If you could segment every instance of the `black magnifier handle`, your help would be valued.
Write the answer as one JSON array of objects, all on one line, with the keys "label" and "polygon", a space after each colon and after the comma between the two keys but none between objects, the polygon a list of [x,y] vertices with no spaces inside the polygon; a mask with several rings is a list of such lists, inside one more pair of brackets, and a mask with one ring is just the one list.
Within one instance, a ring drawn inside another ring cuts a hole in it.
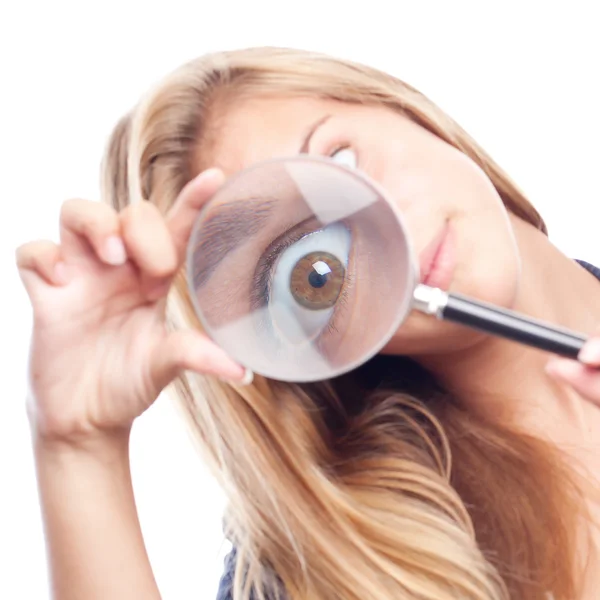
[{"label": "black magnifier handle", "polygon": [[421,312],[435,316],[440,319],[455,322],[488,333],[569,358],[576,359],[581,349],[587,340],[586,336],[530,317],[458,294],[451,293],[424,285],[418,285],[415,289],[413,297],[413,307]]}]

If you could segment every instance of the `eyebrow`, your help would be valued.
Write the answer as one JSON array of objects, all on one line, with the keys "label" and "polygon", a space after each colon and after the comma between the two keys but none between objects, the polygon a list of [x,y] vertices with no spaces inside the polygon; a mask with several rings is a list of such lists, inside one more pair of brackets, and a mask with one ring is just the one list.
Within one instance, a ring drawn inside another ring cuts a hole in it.
[{"label": "eyebrow", "polygon": [[[258,233],[268,220],[278,199],[274,198],[253,199],[237,200],[221,205],[215,215],[211,216],[204,225],[202,239],[193,252],[192,259],[194,264],[200,263],[200,269],[194,269],[193,276],[193,287],[197,290],[205,284],[225,257],[250,238]],[[309,129],[306,134],[300,149],[300,154],[307,154],[313,134],[333,115],[329,114],[318,119]]]},{"label": "eyebrow", "polygon": [[320,126],[324,124],[324,123],[333,116],[331,114],[323,116],[313,124],[308,131],[305,137],[302,145],[300,149],[300,154],[304,154],[308,153],[310,142],[313,136]]},{"label": "eyebrow", "polygon": [[199,268],[194,267],[193,276],[193,283],[194,289],[198,289],[206,283],[222,260],[229,254],[261,230],[267,223],[277,199],[252,199],[232,201],[219,206],[217,213],[208,218],[202,228],[202,238],[193,250],[192,260],[194,265],[200,264]]}]

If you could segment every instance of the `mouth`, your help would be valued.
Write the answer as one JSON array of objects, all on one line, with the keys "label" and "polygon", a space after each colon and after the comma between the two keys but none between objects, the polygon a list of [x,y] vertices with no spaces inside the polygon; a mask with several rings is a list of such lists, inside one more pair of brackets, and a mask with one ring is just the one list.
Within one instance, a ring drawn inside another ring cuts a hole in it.
[{"label": "mouth", "polygon": [[422,284],[441,289],[447,291],[452,280],[456,264],[455,242],[453,232],[448,221],[443,228],[422,252],[419,261],[421,278],[420,281]]}]

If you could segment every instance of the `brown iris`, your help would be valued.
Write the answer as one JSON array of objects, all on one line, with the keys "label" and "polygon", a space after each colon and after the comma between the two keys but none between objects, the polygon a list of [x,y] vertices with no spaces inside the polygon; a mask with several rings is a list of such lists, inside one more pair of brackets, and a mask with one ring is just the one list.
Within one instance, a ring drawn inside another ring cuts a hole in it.
[{"label": "brown iris", "polygon": [[312,252],[300,259],[293,268],[290,279],[291,292],[295,300],[304,307],[311,310],[319,310],[332,307],[336,302],[343,286],[345,274],[345,268],[338,258],[326,252]]}]

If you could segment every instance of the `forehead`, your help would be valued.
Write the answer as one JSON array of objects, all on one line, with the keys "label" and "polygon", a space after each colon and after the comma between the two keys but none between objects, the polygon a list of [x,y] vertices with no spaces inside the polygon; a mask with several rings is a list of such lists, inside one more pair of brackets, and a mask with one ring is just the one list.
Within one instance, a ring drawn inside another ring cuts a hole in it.
[{"label": "forehead", "polygon": [[257,162],[277,157],[297,155],[307,134],[315,123],[324,116],[345,113],[361,108],[346,103],[311,97],[260,97],[247,99],[233,103],[212,123],[207,124],[211,131],[209,147],[202,151],[201,161],[204,168],[215,166],[221,168],[228,175],[236,172]]}]

